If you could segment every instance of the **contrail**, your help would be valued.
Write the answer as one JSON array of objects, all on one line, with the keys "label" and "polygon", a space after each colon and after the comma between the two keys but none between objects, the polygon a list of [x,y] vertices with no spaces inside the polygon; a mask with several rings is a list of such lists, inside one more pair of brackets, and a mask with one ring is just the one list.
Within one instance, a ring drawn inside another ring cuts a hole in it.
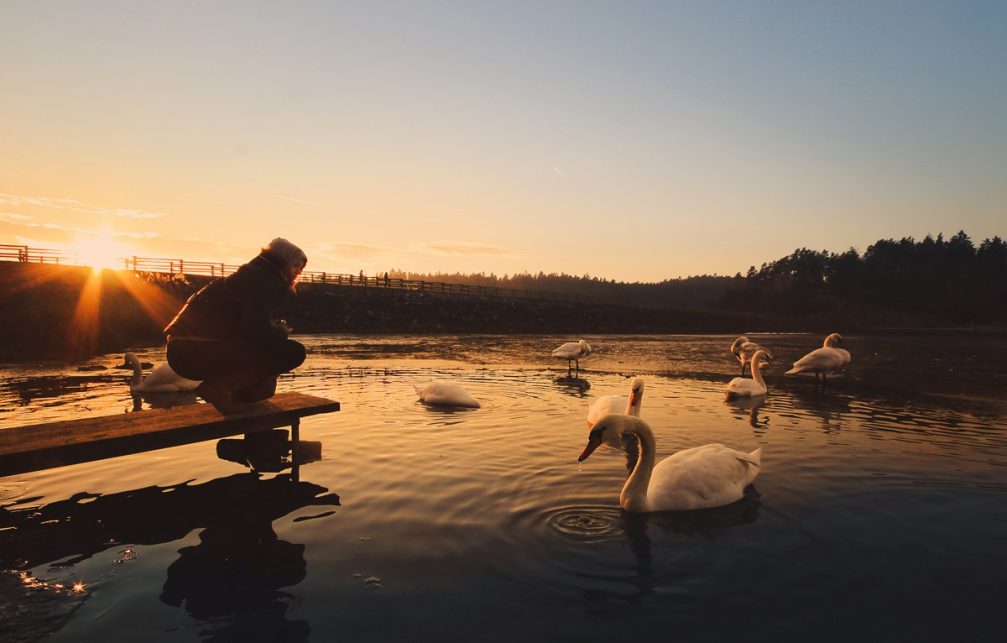
[{"label": "contrail", "polygon": [[558,168],[554,166],[551,168],[561,176],[566,177],[566,175]]},{"label": "contrail", "polygon": [[290,196],[277,195],[277,197],[286,200],[293,202],[311,205],[319,207],[327,207],[325,205],[310,201],[288,197]]}]

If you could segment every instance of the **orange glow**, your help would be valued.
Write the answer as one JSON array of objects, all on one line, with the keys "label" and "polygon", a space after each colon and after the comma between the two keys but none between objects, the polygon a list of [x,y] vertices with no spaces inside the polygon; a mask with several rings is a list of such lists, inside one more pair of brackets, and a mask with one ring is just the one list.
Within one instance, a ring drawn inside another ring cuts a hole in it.
[{"label": "orange glow", "polygon": [[76,262],[81,265],[89,266],[100,270],[111,269],[120,269],[124,267],[124,257],[134,254],[132,250],[124,244],[113,239],[110,231],[105,230],[92,235],[79,235],[75,243],[67,249],[76,256]]}]

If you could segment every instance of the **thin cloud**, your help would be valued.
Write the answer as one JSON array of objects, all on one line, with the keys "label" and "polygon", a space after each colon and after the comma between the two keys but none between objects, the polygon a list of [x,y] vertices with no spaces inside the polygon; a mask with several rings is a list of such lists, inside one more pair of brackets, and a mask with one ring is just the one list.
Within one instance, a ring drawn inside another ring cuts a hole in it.
[{"label": "thin cloud", "polygon": [[282,195],[277,195],[277,199],[278,198],[297,203],[306,204],[319,207],[327,207],[325,205],[311,201],[300,199]]},{"label": "thin cloud", "polygon": [[391,248],[384,246],[372,244],[356,243],[344,243],[322,242],[315,245],[318,251],[323,254],[338,257],[357,259],[368,259],[388,254],[394,252]]},{"label": "thin cloud", "polygon": [[19,223],[31,220],[32,216],[15,213],[0,212],[0,221],[3,221],[13,223]]},{"label": "thin cloud", "polygon": [[566,174],[559,169],[558,167],[554,166],[552,166],[552,168],[555,172],[561,176],[566,177]]},{"label": "thin cloud", "polygon": [[439,241],[415,245],[416,251],[425,252],[431,252],[439,254],[471,256],[513,256],[513,252],[509,248],[502,246],[472,242],[450,241]]},{"label": "thin cloud", "polygon": [[162,213],[153,213],[130,208],[97,208],[76,200],[71,199],[15,195],[0,192],[0,204],[16,207],[34,207],[53,208],[85,213],[123,218],[140,219],[152,219],[167,216]]}]

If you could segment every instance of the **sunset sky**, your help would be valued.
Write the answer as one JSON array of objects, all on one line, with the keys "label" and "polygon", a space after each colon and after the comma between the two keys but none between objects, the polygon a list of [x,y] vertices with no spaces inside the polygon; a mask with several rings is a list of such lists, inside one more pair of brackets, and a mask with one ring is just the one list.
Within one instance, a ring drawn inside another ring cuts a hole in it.
[{"label": "sunset sky", "polygon": [[966,231],[976,240],[1007,233],[1007,2],[593,2],[585,1],[351,2],[75,2],[3,0],[0,11],[0,243],[69,247],[101,232],[124,253],[241,263],[274,236],[285,236],[307,250],[310,269],[370,274],[391,270],[506,273],[546,271],[643,282],[704,273],[732,274],[803,248],[862,251],[876,239]]}]

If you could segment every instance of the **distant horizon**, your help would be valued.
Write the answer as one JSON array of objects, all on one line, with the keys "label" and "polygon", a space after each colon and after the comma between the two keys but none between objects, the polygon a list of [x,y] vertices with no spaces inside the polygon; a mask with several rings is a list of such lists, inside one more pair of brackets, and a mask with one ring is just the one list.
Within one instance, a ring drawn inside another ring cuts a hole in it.
[{"label": "distant horizon", "polygon": [[[838,250],[800,247],[780,256],[767,259],[730,273],[704,273],[665,278],[651,281],[639,280],[622,280],[594,274],[579,275],[570,273],[532,270],[498,274],[486,271],[469,272],[426,270],[405,270],[395,267],[363,273],[368,277],[380,277],[387,273],[437,276],[480,277],[506,279],[538,275],[596,279],[614,283],[650,285],[664,282],[697,278],[732,278],[738,275],[745,275],[749,269],[760,267],[782,259],[802,249],[834,255],[840,255],[852,249],[861,257],[868,248],[882,241],[900,241],[907,238],[919,243],[928,238],[947,240],[959,233],[964,233],[976,248],[986,241],[1007,239],[1007,235],[996,234],[978,239],[969,234],[967,230],[958,230],[951,234],[939,233],[920,236],[906,235],[876,239],[862,248],[849,248]],[[255,254],[240,260],[227,260],[174,256],[148,256],[136,254],[141,259],[179,260],[194,263],[224,264],[232,267],[247,263]],[[332,270],[312,265],[310,256],[306,273],[324,273],[356,276],[360,271]],[[121,263],[133,255],[117,256],[115,262],[106,260],[94,267],[121,269]],[[57,247],[17,243],[5,245],[26,246],[32,249],[47,249],[64,250]],[[74,265],[88,266],[87,261],[76,257]],[[67,252],[74,252],[71,247]]]}]

